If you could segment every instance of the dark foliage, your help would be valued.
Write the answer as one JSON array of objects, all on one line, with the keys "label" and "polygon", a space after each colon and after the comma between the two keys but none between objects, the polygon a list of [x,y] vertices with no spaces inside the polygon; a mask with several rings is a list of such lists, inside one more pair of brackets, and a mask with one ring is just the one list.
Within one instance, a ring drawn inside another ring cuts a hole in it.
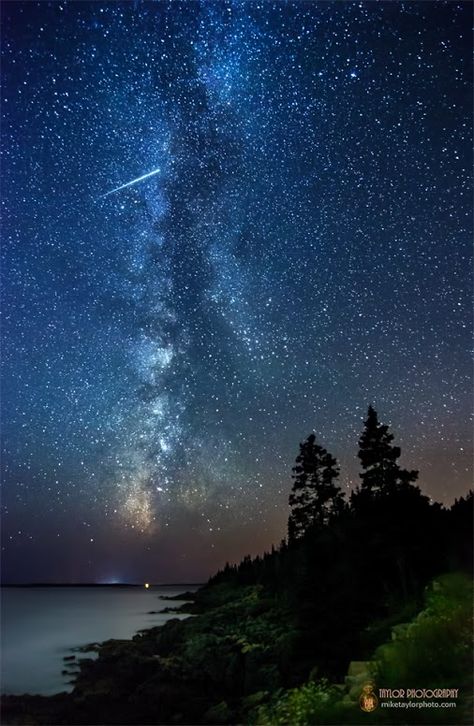
[{"label": "dark foliage", "polygon": [[334,483],[340,472],[335,458],[322,447],[316,443],[315,435],[311,434],[306,441],[300,444],[300,452],[296,459],[296,463],[293,469],[293,485],[289,500],[291,511],[288,523],[288,538],[290,542],[302,537],[311,527],[328,524],[332,516],[341,510],[343,506],[343,499],[340,488]]},{"label": "dark foliage", "polygon": [[358,456],[361,462],[363,471],[360,475],[362,482],[361,487],[352,495],[353,504],[363,502],[369,497],[388,495],[399,489],[406,487],[417,479],[418,471],[409,471],[401,468],[397,462],[401,452],[400,448],[391,444],[395,436],[388,431],[388,426],[379,423],[377,414],[373,407],[369,406],[367,419],[365,423],[365,428],[359,441],[359,451]]},{"label": "dark foliage", "polygon": [[425,586],[436,574],[457,570],[472,571],[472,493],[456,502],[450,510],[430,501],[414,483],[418,473],[399,466],[400,448],[392,444],[394,437],[385,425],[379,423],[376,411],[370,406],[365,427],[360,439],[361,485],[346,504],[335,482],[338,472],[336,460],[316,442],[313,434],[301,445],[294,470],[294,483],[290,499],[289,538],[279,548],[254,559],[247,557],[237,566],[228,565],[210,581],[250,585],[259,584],[290,607],[299,635],[291,654],[294,682],[298,681],[316,667],[326,676],[338,678],[345,672],[349,659],[368,657],[383,629],[383,623],[392,623],[397,613],[415,612],[421,605]]}]

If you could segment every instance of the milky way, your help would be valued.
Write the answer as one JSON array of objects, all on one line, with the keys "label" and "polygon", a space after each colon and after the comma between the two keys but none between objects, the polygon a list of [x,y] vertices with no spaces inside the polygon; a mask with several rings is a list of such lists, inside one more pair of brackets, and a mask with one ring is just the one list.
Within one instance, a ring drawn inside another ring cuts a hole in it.
[{"label": "milky way", "polygon": [[300,441],[314,429],[320,441],[340,460],[342,484],[348,490],[358,482],[357,441],[369,402],[394,429],[407,468],[419,468],[422,489],[447,504],[468,489],[470,456],[469,391],[471,204],[470,8],[469,3],[11,2],[3,4],[3,468],[3,573],[6,580],[190,580],[203,578],[226,561],[259,551],[284,537],[291,469]]}]

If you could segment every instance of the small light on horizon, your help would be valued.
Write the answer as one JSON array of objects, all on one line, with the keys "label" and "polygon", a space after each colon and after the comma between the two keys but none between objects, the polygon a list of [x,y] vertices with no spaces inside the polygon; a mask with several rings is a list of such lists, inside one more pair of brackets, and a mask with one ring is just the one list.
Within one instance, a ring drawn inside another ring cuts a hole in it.
[{"label": "small light on horizon", "polygon": [[145,589],[149,589],[150,586],[149,583],[145,583],[144,585]]}]

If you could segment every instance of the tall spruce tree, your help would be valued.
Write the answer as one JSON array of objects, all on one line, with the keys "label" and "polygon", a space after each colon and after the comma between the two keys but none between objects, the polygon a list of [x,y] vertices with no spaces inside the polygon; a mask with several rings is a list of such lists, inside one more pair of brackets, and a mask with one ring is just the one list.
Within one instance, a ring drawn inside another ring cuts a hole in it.
[{"label": "tall spruce tree", "polygon": [[369,406],[364,430],[359,441],[359,451],[358,456],[361,462],[363,471],[360,475],[362,482],[358,494],[377,495],[389,493],[408,485],[416,480],[419,472],[413,470],[409,471],[400,467],[397,461],[401,453],[400,447],[391,445],[394,437],[389,431],[389,427],[379,423],[377,414],[373,407]]},{"label": "tall spruce tree", "polygon": [[318,524],[322,525],[328,522],[332,514],[342,509],[344,505],[343,495],[340,488],[334,483],[340,473],[336,459],[317,443],[315,435],[311,434],[300,446],[300,451],[293,468],[293,485],[289,500],[291,511],[288,522],[288,537],[290,542],[302,537],[312,525]]}]

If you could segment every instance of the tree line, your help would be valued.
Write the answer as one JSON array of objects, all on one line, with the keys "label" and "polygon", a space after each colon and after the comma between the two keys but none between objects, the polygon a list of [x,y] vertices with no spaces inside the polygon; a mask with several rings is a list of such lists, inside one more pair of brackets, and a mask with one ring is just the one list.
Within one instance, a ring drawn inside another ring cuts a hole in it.
[{"label": "tree line", "polygon": [[245,557],[239,565],[227,565],[211,579],[209,584],[257,585],[287,608],[289,627],[294,629],[294,641],[287,656],[288,683],[298,682],[317,661],[325,675],[340,676],[350,659],[366,658],[382,638],[389,635],[391,625],[404,614],[407,618],[421,606],[425,586],[437,574],[454,571],[472,572],[472,492],[457,500],[449,509],[430,500],[416,484],[419,472],[402,468],[399,462],[401,453],[388,426],[379,422],[377,412],[370,405],[359,443],[360,483],[347,499],[338,483],[339,469],[337,461],[317,440],[313,433],[300,445],[292,476],[293,482],[289,498],[288,534],[278,547],[256,558]]}]

